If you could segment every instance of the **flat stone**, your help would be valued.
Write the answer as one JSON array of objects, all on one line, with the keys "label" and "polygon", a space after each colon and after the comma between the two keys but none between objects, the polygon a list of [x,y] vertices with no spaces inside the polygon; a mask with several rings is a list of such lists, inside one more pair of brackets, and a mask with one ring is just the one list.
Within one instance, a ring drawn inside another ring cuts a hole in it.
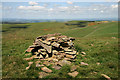
[{"label": "flat stone", "polygon": [[59,59],[54,59],[53,57],[53,62],[57,62],[58,60]]},{"label": "flat stone", "polygon": [[28,65],[30,66],[26,67],[26,70],[28,70],[31,66],[33,63],[34,62],[28,62]]},{"label": "flat stone", "polygon": [[44,55],[48,54],[45,52],[40,53],[43,55]]},{"label": "flat stone", "polygon": [[52,71],[52,70],[46,67],[42,67],[41,70],[46,72],[51,73]]},{"label": "flat stone", "polygon": [[45,40],[46,41],[41,41],[44,43],[48,45],[52,44],[50,43],[52,42],[49,42]]},{"label": "flat stone", "polygon": [[74,51],[70,52],[64,52],[67,54],[74,55],[78,52],[77,51]]},{"label": "flat stone", "polygon": [[51,37],[46,39],[48,41],[55,40],[57,38],[55,37]]},{"label": "flat stone", "polygon": [[84,55],[86,55],[86,53],[84,52],[80,52]]},{"label": "flat stone", "polygon": [[26,54],[24,55],[27,56],[31,55],[31,53],[30,53]]},{"label": "flat stone", "polygon": [[46,54],[45,58],[49,58],[49,56],[50,55]]},{"label": "flat stone", "polygon": [[43,57],[40,53],[39,58],[39,59],[43,59]]},{"label": "flat stone", "polygon": [[32,65],[34,63],[32,62],[28,62],[29,65]]},{"label": "flat stone", "polygon": [[43,67],[44,65],[43,64],[39,65],[41,64],[36,64],[36,67]]},{"label": "flat stone", "polygon": [[40,54],[38,52],[34,52],[35,56],[36,55]]},{"label": "flat stone", "polygon": [[76,56],[77,55],[72,56],[74,55],[66,55],[67,59],[68,58],[74,59]]},{"label": "flat stone", "polygon": [[70,61],[72,59],[68,58],[65,57],[64,60],[66,60]]},{"label": "flat stone", "polygon": [[81,65],[89,65],[87,63],[81,62]]},{"label": "flat stone", "polygon": [[29,46],[29,48],[34,48],[39,46],[41,45],[33,45]]},{"label": "flat stone", "polygon": [[64,50],[68,52],[72,52],[73,50],[72,49],[64,48]]},{"label": "flat stone", "polygon": [[61,44],[59,44],[55,42],[54,41],[51,45],[58,48],[60,45]]},{"label": "flat stone", "polygon": [[104,74],[102,74],[100,75],[104,77],[108,80],[110,80],[112,79],[108,76]]},{"label": "flat stone", "polygon": [[52,46],[49,46],[43,43],[41,42],[43,41],[37,40],[36,39],[36,43],[40,45],[49,53],[53,52],[52,51]]},{"label": "flat stone", "polygon": [[57,70],[61,69],[61,67],[56,65],[54,65],[51,67]]},{"label": "flat stone", "polygon": [[38,52],[45,52],[47,50],[43,49],[39,49]]},{"label": "flat stone", "polygon": [[25,68],[27,69],[25,70],[27,70],[31,67],[29,66]]},{"label": "flat stone", "polygon": [[69,76],[75,77],[79,74],[77,73],[79,72],[75,71],[71,73],[68,73]]},{"label": "flat stone", "polygon": [[43,62],[44,65],[49,66],[50,64],[50,62],[46,61]]},{"label": "flat stone", "polygon": [[33,57],[29,57],[31,58],[24,58],[24,60],[28,61],[33,59]]},{"label": "flat stone", "polygon": [[31,52],[34,48],[29,48],[25,51],[27,52]]},{"label": "flat stone", "polygon": [[48,73],[43,72],[39,72],[39,78],[42,78],[49,75]]},{"label": "flat stone", "polygon": [[73,65],[70,70],[73,71],[75,71],[77,68],[77,66]]},{"label": "flat stone", "polygon": [[36,64],[41,63],[41,61],[37,61],[35,62]]},{"label": "flat stone", "polygon": [[58,63],[58,65],[62,66],[66,65],[70,65],[72,63],[70,61],[64,60],[60,60]]},{"label": "flat stone", "polygon": [[56,59],[57,58],[59,60],[64,58],[64,55],[62,53],[61,55],[57,55]]}]

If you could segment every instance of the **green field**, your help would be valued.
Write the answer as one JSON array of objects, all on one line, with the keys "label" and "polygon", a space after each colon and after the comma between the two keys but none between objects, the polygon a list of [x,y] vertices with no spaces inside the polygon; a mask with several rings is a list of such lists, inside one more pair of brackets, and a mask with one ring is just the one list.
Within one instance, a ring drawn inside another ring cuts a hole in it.
[{"label": "green field", "polygon": [[[104,78],[100,75],[103,74],[105,74],[112,78],[118,78],[118,22],[111,22],[98,24],[90,26],[87,26],[88,23],[87,22],[85,27],[79,27],[76,25],[65,25],[65,23],[63,22],[44,22],[40,23],[36,23],[16,24],[3,24],[2,34],[2,74],[3,78],[38,78],[39,74],[37,73],[41,71],[40,68],[36,68],[35,65],[32,65],[31,69],[27,70],[25,70],[26,66],[28,66],[28,65],[27,61],[23,60],[24,57],[25,59],[24,52],[33,42],[35,38],[41,35],[49,34],[54,33],[62,33],[62,35],[66,35],[70,37],[75,37],[76,40],[74,42],[76,50],[80,52],[79,53],[73,64],[80,66],[77,70],[80,73],[75,77],[78,78]],[[57,71],[52,69],[50,65],[49,67],[53,70],[53,73],[45,78],[70,78],[72,77],[67,74],[70,70],[70,66],[66,65],[67,66],[62,67],[62,69],[58,70]],[[82,66],[81,67],[80,62],[84,62],[90,64],[87,66]],[[87,54],[84,56],[82,56],[81,51],[83,51]]]}]

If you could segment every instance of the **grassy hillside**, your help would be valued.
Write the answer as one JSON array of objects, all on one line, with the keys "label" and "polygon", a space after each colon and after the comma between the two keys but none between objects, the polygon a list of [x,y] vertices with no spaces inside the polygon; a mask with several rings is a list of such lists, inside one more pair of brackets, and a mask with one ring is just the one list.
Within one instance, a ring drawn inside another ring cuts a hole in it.
[{"label": "grassy hillside", "polygon": [[[2,68],[3,74],[2,72],[3,78],[38,78],[38,72],[42,71],[41,70],[33,65],[30,70],[26,71],[25,69],[28,64],[22,59],[25,57],[23,53],[33,42],[33,40],[37,37],[41,35],[55,33],[61,33],[64,35],[75,37],[77,39],[73,42],[75,43],[75,47],[79,53],[74,63],[75,64],[79,66],[80,66],[77,70],[79,73],[77,77],[75,78],[102,78],[101,74],[105,74],[111,77],[112,78],[117,78],[118,76],[118,30],[118,23],[116,22],[111,22],[98,24],[90,26],[87,26],[87,23],[86,26],[87,27],[81,27],[74,25],[66,25],[65,23],[61,22],[44,22],[40,23],[36,23],[16,24],[3,24],[2,35],[3,35],[2,38]],[[64,66],[61,70],[57,71],[53,70],[53,73],[49,76],[45,77],[48,78],[72,78],[66,74],[69,72],[70,68],[70,66]],[[81,67],[80,62],[84,62],[90,64],[87,66],[82,66]],[[84,51],[86,54],[84,57],[81,53],[81,51]]]}]

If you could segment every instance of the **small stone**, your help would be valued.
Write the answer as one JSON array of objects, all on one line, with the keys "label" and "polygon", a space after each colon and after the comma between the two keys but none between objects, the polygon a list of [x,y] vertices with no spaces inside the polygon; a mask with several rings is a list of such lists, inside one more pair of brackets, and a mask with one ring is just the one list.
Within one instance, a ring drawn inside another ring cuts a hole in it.
[{"label": "small stone", "polygon": [[89,65],[87,63],[81,62],[81,65]]},{"label": "small stone", "polygon": [[36,64],[41,63],[41,61],[37,61],[35,62]]},{"label": "small stone", "polygon": [[33,59],[33,57],[29,57],[31,58],[24,58],[24,60],[28,61]]},{"label": "small stone", "polygon": [[52,70],[46,67],[43,67],[40,69],[46,72],[51,73],[52,71]]},{"label": "small stone", "polygon": [[79,74],[77,73],[79,72],[75,71],[71,73],[68,73],[69,76],[75,77]]},{"label": "small stone", "polygon": [[51,67],[57,70],[61,69],[61,67],[56,65],[54,65]]},{"label": "small stone", "polygon": [[39,72],[39,78],[42,78],[49,75],[48,73],[43,72]]},{"label": "small stone", "polygon": [[78,67],[74,65],[71,67],[71,71],[75,71],[77,68]]},{"label": "small stone", "polygon": [[67,58],[71,58],[72,59],[76,58],[76,55],[72,56],[74,55],[66,55]]},{"label": "small stone", "polygon": [[30,52],[29,54],[25,54],[25,56],[28,56],[32,54]]},{"label": "small stone", "polygon": [[112,79],[108,76],[104,74],[101,74],[102,76],[109,80],[110,80]]},{"label": "small stone", "polygon": [[31,67],[29,66],[25,68],[27,69],[25,70],[27,70]]},{"label": "small stone", "polygon": [[95,64],[100,65],[99,61],[98,63]]},{"label": "small stone", "polygon": [[84,52],[80,52],[84,55],[86,55],[86,53]]},{"label": "small stone", "polygon": [[94,46],[92,43],[91,46]]},{"label": "small stone", "polygon": [[28,62],[29,65],[32,65],[34,63],[32,62]]},{"label": "small stone", "polygon": [[13,64],[16,64],[16,62],[13,62]]},{"label": "small stone", "polygon": [[46,61],[43,62],[44,65],[49,66],[50,64],[50,62]]},{"label": "small stone", "polygon": [[43,64],[39,65],[41,64],[36,64],[36,67],[43,67],[44,65]]}]

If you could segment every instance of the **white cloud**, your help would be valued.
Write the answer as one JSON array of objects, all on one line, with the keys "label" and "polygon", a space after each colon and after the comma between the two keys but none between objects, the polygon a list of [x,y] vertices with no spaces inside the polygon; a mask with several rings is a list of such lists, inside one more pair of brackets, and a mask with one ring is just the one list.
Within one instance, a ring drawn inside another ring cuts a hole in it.
[{"label": "white cloud", "polygon": [[96,11],[98,9],[95,8],[92,10]]},{"label": "white cloud", "polygon": [[116,5],[111,5],[112,8],[118,8],[118,7],[117,3]]},{"label": "white cloud", "polygon": [[19,6],[18,9],[25,10],[38,10],[45,9],[45,7],[41,6]]},{"label": "white cloud", "polygon": [[66,2],[69,4],[73,4],[73,2],[69,1]]},{"label": "white cloud", "polygon": [[49,9],[47,10],[49,11],[53,11],[55,9],[51,8]]},{"label": "white cloud", "polygon": [[59,9],[68,9],[68,7],[59,7]]},{"label": "white cloud", "polygon": [[99,12],[103,13],[105,11],[102,10]]},{"label": "white cloud", "polygon": [[30,0],[29,5],[37,5],[38,3],[31,1]]}]

